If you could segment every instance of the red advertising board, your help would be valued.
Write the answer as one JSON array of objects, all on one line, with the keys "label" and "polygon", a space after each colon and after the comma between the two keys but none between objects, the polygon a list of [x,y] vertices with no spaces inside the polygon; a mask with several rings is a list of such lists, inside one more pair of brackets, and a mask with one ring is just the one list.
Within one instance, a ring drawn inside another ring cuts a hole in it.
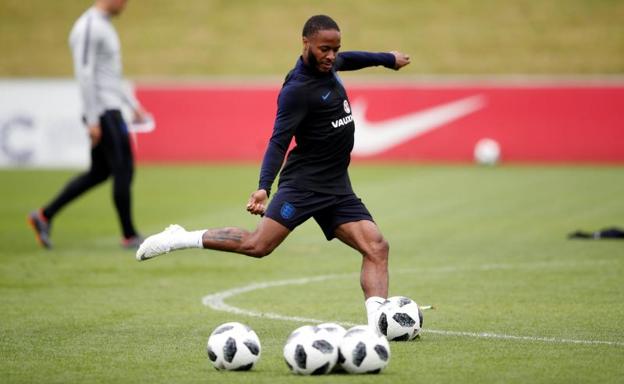
[{"label": "red advertising board", "polygon": [[[482,138],[490,138],[499,142],[503,161],[520,162],[624,162],[624,85],[487,85],[360,85],[348,85],[351,108],[356,125],[356,144],[353,154],[354,159],[405,161],[472,161],[475,143]],[[260,161],[272,129],[279,86],[277,82],[274,87],[259,86],[191,86],[177,87],[137,86],[139,99],[155,116],[158,129],[148,134],[139,134],[137,158],[144,162]]]}]

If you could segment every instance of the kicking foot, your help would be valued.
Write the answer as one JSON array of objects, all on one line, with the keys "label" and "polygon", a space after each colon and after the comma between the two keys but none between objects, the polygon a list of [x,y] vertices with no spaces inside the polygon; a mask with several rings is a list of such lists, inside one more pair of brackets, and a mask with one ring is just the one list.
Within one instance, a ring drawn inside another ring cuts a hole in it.
[{"label": "kicking foot", "polygon": [[138,249],[141,244],[145,239],[145,238],[139,235],[135,235],[135,236],[124,238],[121,241],[121,247],[125,249]]},{"label": "kicking foot", "polygon": [[50,240],[50,226],[49,222],[43,215],[42,210],[37,210],[30,213],[27,219],[29,224],[35,232],[37,243],[38,241],[39,245],[47,249],[52,249],[52,244]]},{"label": "kicking foot", "polygon": [[157,234],[150,236],[143,241],[136,254],[136,260],[141,261],[146,260],[169,252],[178,249],[175,245],[175,235],[181,233],[186,232],[184,228],[176,224],[174,224],[169,226],[163,231]]}]

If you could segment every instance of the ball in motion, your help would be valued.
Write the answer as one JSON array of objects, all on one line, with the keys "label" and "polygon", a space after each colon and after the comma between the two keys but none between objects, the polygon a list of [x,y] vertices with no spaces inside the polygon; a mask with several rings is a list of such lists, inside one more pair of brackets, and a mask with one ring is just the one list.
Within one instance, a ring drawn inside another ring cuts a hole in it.
[{"label": "ball in motion", "polygon": [[365,373],[376,374],[381,372],[387,365],[390,359],[390,349],[389,344],[385,337],[379,334],[373,329],[367,326],[362,325],[351,328],[347,331],[340,344],[339,349],[339,362],[344,369],[350,373]]},{"label": "ball in motion", "polygon": [[496,140],[485,138],[478,141],[475,146],[474,151],[474,158],[477,163],[483,165],[496,165],[500,159],[501,151],[500,146]]},{"label": "ball in motion", "polygon": [[283,355],[287,365],[293,373],[304,375],[321,375],[329,373],[337,363],[338,357],[338,346],[333,336],[326,330],[322,328],[313,326],[303,326],[292,332],[287,341],[283,349]]},{"label": "ball in motion", "polygon": [[260,341],[256,333],[249,327],[243,324],[236,322],[228,322],[217,327],[211,334],[208,340],[207,347],[208,358],[216,369],[221,370],[244,371],[251,370],[254,366],[260,357],[261,351],[261,346]]},{"label": "ball in motion", "polygon": [[389,341],[406,341],[414,339],[419,334],[423,324],[423,316],[421,311],[416,302],[409,298],[402,296],[395,296],[386,300],[380,307],[375,315],[375,322],[378,332],[385,336]]}]

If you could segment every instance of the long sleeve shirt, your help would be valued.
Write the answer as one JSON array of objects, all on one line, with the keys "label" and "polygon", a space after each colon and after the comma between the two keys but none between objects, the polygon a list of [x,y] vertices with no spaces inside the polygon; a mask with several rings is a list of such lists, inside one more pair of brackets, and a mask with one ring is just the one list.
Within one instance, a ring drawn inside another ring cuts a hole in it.
[{"label": "long sleeve shirt", "polygon": [[[341,195],[353,193],[347,169],[350,162],[350,155],[354,142],[354,131],[355,127],[347,94],[336,71],[355,70],[367,67],[382,65],[389,68],[395,68],[395,56],[389,53],[376,53],[354,51],[339,53],[331,71],[326,74],[306,65],[300,57],[295,67],[287,76],[278,97],[278,108],[272,135],[265,153],[260,174],[259,189],[265,189],[268,193],[281,168],[279,185],[322,193]],[[290,152],[283,168],[284,159],[293,136],[297,144]]]},{"label": "long sleeve shirt", "polygon": [[95,7],[91,7],[75,22],[69,36],[69,43],[72,53],[75,76],[79,84],[83,108],[83,115],[88,125],[98,124],[99,117],[105,110],[116,109],[121,109],[123,105],[127,105],[134,109],[138,108],[138,103],[132,94],[124,86],[122,73],[121,50],[120,42],[114,27],[110,21],[110,17]]}]

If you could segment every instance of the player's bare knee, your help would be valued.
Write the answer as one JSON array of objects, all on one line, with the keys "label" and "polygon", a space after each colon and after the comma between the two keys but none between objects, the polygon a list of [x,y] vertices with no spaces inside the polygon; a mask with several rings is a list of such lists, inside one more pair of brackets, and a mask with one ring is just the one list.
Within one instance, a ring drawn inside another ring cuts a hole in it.
[{"label": "player's bare knee", "polygon": [[241,245],[241,250],[243,254],[256,258],[262,258],[270,255],[277,245],[267,241],[266,239],[262,238],[256,230],[255,232],[251,233],[250,236],[245,239]]},{"label": "player's bare knee", "polygon": [[389,253],[389,242],[383,238],[381,238],[372,243],[373,252],[383,258],[387,258],[387,257]]},{"label": "player's bare knee", "polygon": [[389,249],[389,244],[387,240],[382,238],[372,243],[369,251],[366,255],[370,260],[377,264],[383,264],[387,265],[388,261]]},{"label": "player's bare knee", "polygon": [[252,256],[258,258],[263,258],[271,254],[273,250],[274,249],[272,249],[268,247],[259,247],[255,249],[254,248],[254,252]]},{"label": "player's bare knee", "polygon": [[382,238],[380,246],[381,250],[381,251],[385,256],[386,260],[389,254],[390,246],[388,241]]},{"label": "player's bare knee", "polygon": [[249,256],[257,258],[262,258],[267,256],[271,254],[274,248],[267,244],[257,243],[250,243],[244,247],[244,253]]}]

